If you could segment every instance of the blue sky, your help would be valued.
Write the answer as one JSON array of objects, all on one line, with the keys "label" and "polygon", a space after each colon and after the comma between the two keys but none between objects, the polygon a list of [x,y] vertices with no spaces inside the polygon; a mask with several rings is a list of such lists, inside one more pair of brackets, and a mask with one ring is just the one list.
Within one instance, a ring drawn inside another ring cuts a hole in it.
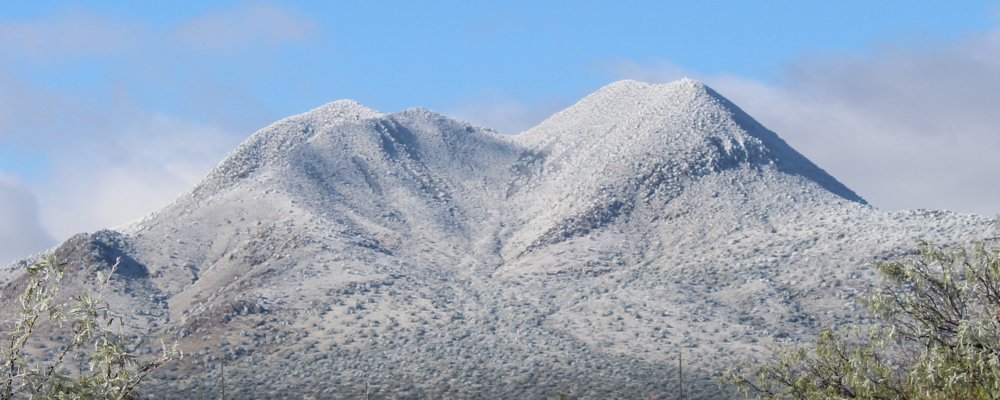
[{"label": "blue sky", "polygon": [[1000,85],[1000,1],[784,1],[750,2],[721,1],[375,2],[30,2],[5,3],[0,9],[0,213],[0,262],[47,247],[73,233],[126,223],[156,209],[193,184],[250,133],[272,121],[341,98],[352,98],[383,112],[422,106],[515,134],[605,84],[624,78],[663,82],[689,75],[709,83],[879,208],[943,208],[963,212],[1000,213],[1000,165],[988,150],[1000,149],[997,133]]}]

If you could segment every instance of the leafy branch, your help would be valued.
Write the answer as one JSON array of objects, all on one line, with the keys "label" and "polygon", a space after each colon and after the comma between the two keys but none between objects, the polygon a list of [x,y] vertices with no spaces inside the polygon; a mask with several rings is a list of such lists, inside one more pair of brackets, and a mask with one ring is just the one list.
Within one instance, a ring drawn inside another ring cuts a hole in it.
[{"label": "leafy branch", "polygon": [[[0,387],[0,400],[19,398],[85,398],[130,399],[138,397],[137,386],[153,371],[164,364],[182,356],[176,345],[168,346],[161,341],[161,353],[153,360],[140,362],[135,353],[136,347],[125,333],[123,319],[112,313],[104,295],[121,261],[117,261],[106,276],[100,271],[97,275],[98,286],[95,291],[86,291],[70,296],[70,303],[60,303],[56,301],[67,266],[52,257],[48,257],[28,268],[24,290],[19,298],[20,307],[0,356],[5,366]],[[46,319],[53,329],[69,329],[72,333],[71,338],[61,344],[57,356],[35,361],[26,349],[27,343],[39,334],[40,323]],[[65,366],[67,358],[88,365],[87,369],[73,373]]]}]

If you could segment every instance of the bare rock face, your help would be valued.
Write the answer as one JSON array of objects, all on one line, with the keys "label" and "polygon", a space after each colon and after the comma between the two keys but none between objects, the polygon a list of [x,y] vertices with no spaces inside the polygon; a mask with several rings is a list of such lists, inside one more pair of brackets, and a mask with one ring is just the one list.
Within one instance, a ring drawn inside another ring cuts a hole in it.
[{"label": "bare rock face", "polygon": [[55,250],[56,256],[88,268],[105,268],[120,259],[113,300],[139,334],[178,340],[190,357],[158,373],[145,390],[160,397],[205,397],[219,391],[219,366],[225,364],[227,392],[239,397],[281,397],[358,398],[367,382],[375,397],[534,398],[567,395],[585,397],[672,397],[678,385],[677,358],[683,353],[685,383],[691,398],[728,397],[714,379],[720,370],[738,360],[765,354],[773,344],[811,340],[821,327],[861,322],[855,299],[878,284],[869,266],[874,259],[904,255],[920,238],[944,244],[987,238],[995,221],[984,217],[932,211],[883,212],[872,206],[717,93],[699,82],[685,80],[659,86],[629,81],[610,84],[519,136],[506,136],[419,108],[386,115],[345,100],[279,121],[253,135],[191,191],[148,218],[120,230],[78,235]]}]

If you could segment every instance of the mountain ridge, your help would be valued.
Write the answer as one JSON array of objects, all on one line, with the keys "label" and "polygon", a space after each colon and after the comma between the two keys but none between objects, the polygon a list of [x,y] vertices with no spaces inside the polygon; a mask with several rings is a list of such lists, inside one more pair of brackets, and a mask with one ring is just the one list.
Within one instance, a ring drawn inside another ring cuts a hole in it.
[{"label": "mountain ridge", "polygon": [[861,322],[851,301],[875,287],[870,261],[901,255],[919,239],[958,244],[992,234],[993,218],[936,212],[884,212],[873,207],[708,86],[689,80],[659,85],[628,81],[610,84],[518,136],[507,136],[420,108],[382,114],[352,101],[337,101],[279,121],[254,133],[193,189],[159,211],[118,232],[85,235],[59,247],[81,271],[104,268],[112,254],[129,256],[133,277],[113,281],[113,305],[144,312],[122,316],[136,334],[175,337],[191,356],[176,371],[160,371],[148,388],[169,396],[209,396],[219,375],[214,366],[222,361],[238,396],[353,397],[368,380],[381,397],[543,397],[563,393],[584,397],[649,397],[676,388],[676,355],[684,352],[686,382],[693,399],[730,396],[714,382],[719,366],[763,353],[772,344],[809,341],[821,326]]}]

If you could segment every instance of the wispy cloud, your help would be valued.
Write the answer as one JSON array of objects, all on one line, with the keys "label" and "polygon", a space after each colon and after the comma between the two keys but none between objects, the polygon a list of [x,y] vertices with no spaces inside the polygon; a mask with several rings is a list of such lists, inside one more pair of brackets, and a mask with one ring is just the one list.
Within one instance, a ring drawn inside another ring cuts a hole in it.
[{"label": "wispy cloud", "polygon": [[971,36],[949,43],[926,44],[921,47],[881,46],[864,55],[802,59],[788,64],[777,83],[767,83],[733,76],[699,75],[665,62],[646,64],[623,62],[614,64],[610,71],[618,77],[665,81],[688,75],[705,81],[787,140],[790,144],[878,207],[889,209],[932,208],[991,214],[1000,213],[1000,159],[995,154],[1000,147],[1000,77],[1000,30]]},{"label": "wispy cloud", "polygon": [[57,138],[66,137],[72,132],[76,132],[80,135],[103,133],[105,129],[96,129],[92,132],[78,129],[82,127],[101,128],[103,112],[96,110],[94,99],[81,98],[75,95],[37,86],[19,79],[15,76],[0,69],[0,145],[5,141],[13,141],[35,145],[46,144],[50,146],[58,146]]},{"label": "wispy cloud", "polygon": [[105,58],[113,56],[148,57],[157,54],[173,54],[177,51],[219,52],[248,50],[269,51],[288,44],[303,42],[314,38],[319,24],[312,18],[285,7],[268,4],[250,4],[244,6],[195,16],[163,29],[155,29],[147,23],[108,17],[76,9],[65,9],[49,17],[19,21],[0,21],[0,49],[8,60],[43,62],[70,60],[82,58]]},{"label": "wispy cloud", "polygon": [[186,47],[207,51],[222,51],[271,48],[285,44],[305,41],[313,37],[318,25],[310,16],[298,14],[289,9],[274,5],[254,4],[246,7],[213,13],[196,17],[179,25],[173,33],[174,37]]},{"label": "wispy cloud", "polygon": [[148,33],[141,25],[129,23],[77,10],[65,10],[49,18],[26,21],[0,22],[0,49],[8,58],[25,58],[37,61],[50,61],[71,58],[115,55],[135,47]]}]

